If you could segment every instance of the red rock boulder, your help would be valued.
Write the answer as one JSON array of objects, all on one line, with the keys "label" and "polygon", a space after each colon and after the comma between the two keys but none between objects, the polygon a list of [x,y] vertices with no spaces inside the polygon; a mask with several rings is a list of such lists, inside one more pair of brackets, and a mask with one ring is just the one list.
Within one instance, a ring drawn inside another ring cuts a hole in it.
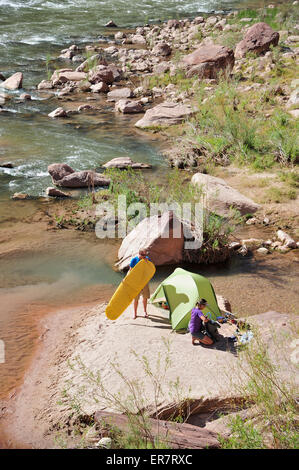
[{"label": "red rock boulder", "polygon": [[186,56],[182,60],[182,64],[185,69],[186,67],[186,76],[189,78],[196,75],[200,78],[216,79],[219,73],[229,72],[233,69],[235,60],[233,50],[221,45],[208,45],[200,47],[192,53]]},{"label": "red rock boulder", "polygon": [[237,44],[235,52],[235,57],[239,59],[244,57],[248,52],[259,54],[268,51],[271,45],[277,46],[279,39],[279,33],[275,31],[268,25],[265,23],[261,22],[255,24],[249,28],[242,41]]}]

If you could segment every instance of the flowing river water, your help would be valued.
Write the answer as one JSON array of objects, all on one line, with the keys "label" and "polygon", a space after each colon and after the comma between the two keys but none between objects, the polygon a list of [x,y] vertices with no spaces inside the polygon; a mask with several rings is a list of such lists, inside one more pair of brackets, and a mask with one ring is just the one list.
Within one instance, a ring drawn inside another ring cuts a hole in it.
[{"label": "flowing river water", "polygon": [[[9,94],[10,98],[4,105],[9,112],[0,114],[0,161],[11,161],[15,167],[11,169],[0,168],[0,337],[5,343],[6,362],[0,365],[0,399],[8,395],[20,382],[32,355],[38,334],[38,320],[44,314],[62,305],[80,304],[107,299],[122,276],[112,269],[117,250],[117,243],[97,240],[95,235],[70,231],[47,231],[40,215],[45,210],[45,202],[39,200],[13,201],[9,198],[16,192],[25,192],[33,196],[41,196],[51,183],[47,170],[48,165],[55,162],[68,163],[77,170],[99,168],[105,161],[118,156],[128,155],[134,160],[153,164],[153,173],[162,174],[168,169],[162,157],[159,139],[152,136],[147,137],[128,126],[128,118],[114,115],[104,102],[97,116],[80,115],[66,121],[48,119],[47,114],[60,105],[56,96],[47,97],[36,92],[36,85],[48,76],[45,65],[48,57],[57,56],[61,49],[74,43],[80,46],[95,42],[106,34],[105,22],[112,19],[122,28],[170,18],[195,16],[203,12],[225,12],[250,5],[258,5],[259,1],[223,0],[156,0],[127,2],[123,0],[29,0],[25,2],[14,0],[0,0],[0,72],[7,76],[18,71],[24,72],[23,88],[33,96],[32,101],[20,102],[18,98],[22,90]],[[273,264],[255,263],[250,259],[246,261],[235,261],[227,266],[201,269],[202,273],[208,275],[216,286],[216,290],[228,295],[241,313],[258,313],[275,306],[276,299],[288,300],[283,285],[292,288],[295,280],[284,266],[279,271],[274,259]],[[257,307],[253,301],[248,302],[244,289],[257,289],[257,277],[261,299],[266,293],[273,293],[264,304]],[[156,283],[173,269],[164,268],[158,271]]]}]

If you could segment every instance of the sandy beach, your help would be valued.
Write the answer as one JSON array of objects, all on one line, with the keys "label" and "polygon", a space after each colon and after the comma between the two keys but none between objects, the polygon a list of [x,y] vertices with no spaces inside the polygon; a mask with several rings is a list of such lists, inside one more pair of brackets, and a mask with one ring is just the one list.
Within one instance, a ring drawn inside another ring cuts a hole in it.
[{"label": "sandy beach", "polygon": [[[102,383],[107,390],[123,397],[129,396],[127,380],[138,380],[144,393],[144,402],[149,408],[155,410],[153,383],[146,372],[142,363],[142,357],[146,358],[154,374],[157,374],[159,357],[161,371],[164,367],[167,356],[171,359],[166,368],[162,394],[159,400],[159,410],[163,410],[178,398],[188,397],[197,400],[201,405],[206,403],[208,409],[212,400],[219,410],[228,397],[238,399],[237,389],[233,387],[238,371],[238,358],[234,347],[228,340],[228,336],[234,333],[235,327],[227,324],[222,326],[220,331],[223,337],[219,343],[215,343],[211,348],[191,345],[190,335],[173,333],[165,312],[149,304],[149,320],[141,316],[134,320],[132,306],[115,322],[109,321],[104,314],[105,304],[61,310],[42,320],[40,342],[38,351],[21,388],[2,408],[2,429],[1,446],[8,448],[55,448],[61,446],[61,438],[65,443],[72,429],[74,412],[71,397],[79,398],[82,407],[80,413],[92,415],[96,410],[118,411],[117,406],[107,402],[104,398],[99,386],[87,379],[86,373],[100,373]],[[275,350],[272,339],[273,327],[284,335],[291,333],[290,316],[273,312],[258,316],[260,325],[266,321],[269,325],[265,337],[269,344],[269,351],[275,356]],[[291,368],[284,367],[284,375],[289,378],[292,374]],[[286,364],[286,357],[281,353],[280,363]],[[179,379],[179,384],[176,388],[172,385]],[[195,415],[192,422],[197,423]],[[126,380],[121,379],[120,374],[124,376]],[[274,323],[268,322],[271,317]],[[206,423],[211,427],[214,423]]]}]

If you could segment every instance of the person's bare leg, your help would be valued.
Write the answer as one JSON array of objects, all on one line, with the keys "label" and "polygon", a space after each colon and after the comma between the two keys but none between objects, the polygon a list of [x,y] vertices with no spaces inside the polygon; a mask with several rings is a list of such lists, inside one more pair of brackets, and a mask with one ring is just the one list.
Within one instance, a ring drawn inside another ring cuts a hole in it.
[{"label": "person's bare leg", "polygon": [[138,301],[140,299],[136,298],[134,300],[134,315],[133,319],[136,319],[137,317]]},{"label": "person's bare leg", "polygon": [[144,315],[147,319],[148,318],[147,309],[147,298],[143,298]]}]

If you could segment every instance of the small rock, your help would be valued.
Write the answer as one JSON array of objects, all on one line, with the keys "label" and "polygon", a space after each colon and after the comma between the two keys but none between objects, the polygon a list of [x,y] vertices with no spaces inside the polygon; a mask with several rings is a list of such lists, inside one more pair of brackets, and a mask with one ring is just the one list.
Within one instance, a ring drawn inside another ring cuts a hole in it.
[{"label": "small rock", "polygon": [[120,31],[118,32],[114,35],[114,38],[117,40],[125,39],[126,38],[126,34],[123,32]]},{"label": "small rock", "polygon": [[289,252],[290,250],[290,248],[284,245],[279,247],[278,246],[278,250],[280,253],[284,253],[282,254]]},{"label": "small rock", "polygon": [[294,107],[299,108],[299,88],[298,88],[294,90],[290,96],[290,97],[286,105],[287,108]]},{"label": "small rock", "polygon": [[246,221],[247,226],[248,225],[254,225],[258,223],[258,219],[253,217],[251,218]]},{"label": "small rock", "polygon": [[111,91],[107,94],[107,100],[111,102],[114,102],[123,99],[127,99],[132,97],[132,92],[130,88],[126,87],[124,88],[116,88]]},{"label": "small rock", "polygon": [[7,168],[9,169],[14,168],[14,165],[10,162],[3,162],[5,163],[0,163],[0,168]]},{"label": "small rock", "polygon": [[52,187],[48,187],[46,190],[46,192],[47,196],[56,197],[70,198],[71,196],[68,194],[57,189]]},{"label": "small rock", "polygon": [[229,249],[236,250],[240,248],[242,247],[240,246],[242,246],[240,242],[232,242],[230,243],[229,244]]},{"label": "small rock", "polygon": [[142,35],[138,34],[134,35],[133,35],[131,39],[132,39],[132,43],[135,44],[145,45],[146,44],[146,40]]},{"label": "small rock", "polygon": [[112,445],[112,439],[108,437],[103,437],[96,443],[96,447],[99,448],[101,448],[110,449]]},{"label": "small rock", "polygon": [[25,200],[30,198],[31,197],[27,194],[25,193],[14,193],[12,197],[13,200]]},{"label": "small rock", "polygon": [[288,113],[292,115],[295,119],[298,119],[299,117],[299,109],[295,109],[293,110],[289,110]]},{"label": "small rock", "polygon": [[264,247],[261,247],[257,249],[257,252],[261,254],[267,254],[269,253],[268,249]]},{"label": "small rock", "polygon": [[107,93],[109,91],[109,87],[106,83],[102,82],[99,82],[99,83],[92,85],[90,88],[93,94],[94,93]]},{"label": "small rock", "polygon": [[281,230],[278,230],[277,232],[277,236],[280,241],[283,242],[284,245],[289,248],[297,248],[297,245],[293,238],[291,237],[285,232]]},{"label": "small rock", "polygon": [[117,102],[115,106],[115,110],[120,112],[126,114],[138,113],[143,112],[143,108],[142,104],[138,101],[135,101],[127,99],[122,99]]},{"label": "small rock", "polygon": [[90,111],[97,110],[97,108],[91,105],[87,104],[83,104],[78,107],[78,112],[81,113],[79,112]]},{"label": "small rock", "polygon": [[53,89],[53,85],[52,81],[48,80],[42,80],[44,81],[40,82],[38,86],[37,85],[38,90],[44,90]]},{"label": "small rock", "polygon": [[152,53],[157,56],[169,56],[171,53],[171,48],[167,43],[163,42],[160,42],[156,44],[152,50]]},{"label": "small rock", "polygon": [[261,246],[263,242],[263,240],[259,239],[252,238],[250,239],[246,239],[242,240],[242,244],[247,246],[247,247],[251,249],[255,249]]},{"label": "small rock", "polygon": [[62,118],[67,117],[67,114],[65,110],[61,107],[57,108],[55,110],[48,114],[49,117],[54,118]]},{"label": "small rock", "polygon": [[113,27],[113,28],[118,26],[111,20],[109,22],[105,24],[105,27]]},{"label": "small rock", "polygon": [[144,163],[135,162],[129,157],[117,157],[102,165],[103,168],[111,168],[126,169],[130,167],[130,168],[137,169],[148,169],[152,167],[151,165]]}]

